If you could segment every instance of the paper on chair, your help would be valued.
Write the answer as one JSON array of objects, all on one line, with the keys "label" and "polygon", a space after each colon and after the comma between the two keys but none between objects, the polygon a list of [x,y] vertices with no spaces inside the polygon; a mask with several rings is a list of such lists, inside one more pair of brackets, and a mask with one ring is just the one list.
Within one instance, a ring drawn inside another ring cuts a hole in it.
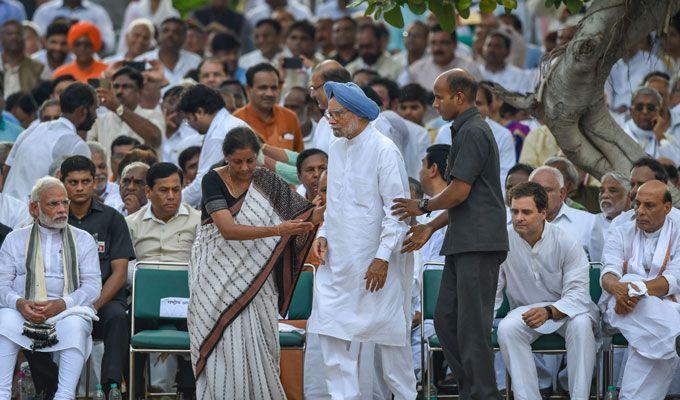
[{"label": "paper on chair", "polygon": [[162,318],[187,318],[189,298],[169,297],[167,298],[162,298],[160,302],[160,307],[159,316]]}]

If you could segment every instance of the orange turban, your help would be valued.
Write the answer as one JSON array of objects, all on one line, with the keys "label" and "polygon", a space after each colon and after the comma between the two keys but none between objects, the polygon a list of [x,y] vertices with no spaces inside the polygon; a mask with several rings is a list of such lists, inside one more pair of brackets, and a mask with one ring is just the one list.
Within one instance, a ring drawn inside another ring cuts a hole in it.
[{"label": "orange turban", "polygon": [[69,30],[67,38],[67,41],[69,48],[73,49],[73,45],[76,40],[85,35],[89,38],[93,45],[95,52],[100,51],[102,46],[102,41],[100,32],[96,25],[86,21],[81,21],[72,25]]}]

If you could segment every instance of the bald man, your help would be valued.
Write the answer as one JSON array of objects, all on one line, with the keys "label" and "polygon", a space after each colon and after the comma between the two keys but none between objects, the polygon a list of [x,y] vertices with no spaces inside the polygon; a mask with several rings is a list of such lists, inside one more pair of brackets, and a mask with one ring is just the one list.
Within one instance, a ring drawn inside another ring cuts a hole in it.
[{"label": "bald man", "polygon": [[604,290],[600,303],[605,327],[622,333],[629,343],[628,354],[623,375],[619,400],[645,399],[663,399],[668,391],[674,371],[680,362],[678,351],[678,337],[680,333],[680,305],[675,301],[680,292],[680,227],[669,215],[672,208],[672,200],[665,183],[652,179],[639,187],[635,201],[635,220],[626,222],[611,229],[603,250],[604,266],[601,275],[601,284]]},{"label": "bald man", "polygon": [[494,374],[493,355],[489,344],[499,266],[505,260],[508,249],[508,239],[506,227],[506,216],[500,182],[499,151],[492,132],[475,106],[477,83],[469,73],[461,69],[452,69],[442,74],[436,79],[433,90],[435,98],[433,105],[445,121],[455,120],[451,127],[452,142],[445,175],[448,185],[442,192],[430,199],[417,200],[395,199],[394,214],[404,218],[431,213],[436,210],[446,210],[428,223],[414,226],[410,230],[402,251],[414,251],[423,246],[434,232],[443,227],[448,226],[441,252],[446,258],[435,315],[435,327],[447,360],[458,380],[460,398],[500,399]]},{"label": "bald man", "polygon": [[[341,64],[334,60],[325,60],[316,66],[311,76],[309,89],[310,95],[317,103],[322,112],[326,110],[328,106],[328,100],[324,92],[323,86],[327,82],[338,82],[342,83],[351,82],[351,75]],[[315,130],[310,134],[314,136],[311,140],[311,147],[317,148],[327,153],[334,136],[328,120],[325,115],[319,120]]]}]

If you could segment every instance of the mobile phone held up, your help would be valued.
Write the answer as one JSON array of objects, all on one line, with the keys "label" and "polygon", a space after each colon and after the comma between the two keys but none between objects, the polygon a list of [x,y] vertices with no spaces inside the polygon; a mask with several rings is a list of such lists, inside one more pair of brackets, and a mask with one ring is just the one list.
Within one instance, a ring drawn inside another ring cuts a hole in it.
[{"label": "mobile phone held up", "polygon": [[286,69],[302,69],[303,67],[303,62],[301,58],[299,57],[285,57],[283,60],[283,68]]}]

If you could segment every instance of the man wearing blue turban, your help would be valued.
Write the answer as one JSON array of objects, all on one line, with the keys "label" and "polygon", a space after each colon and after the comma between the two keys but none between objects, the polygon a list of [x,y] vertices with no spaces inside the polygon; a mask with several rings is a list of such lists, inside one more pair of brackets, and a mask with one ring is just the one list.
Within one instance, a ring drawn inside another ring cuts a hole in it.
[{"label": "man wearing blue turban", "polygon": [[400,246],[408,230],[408,225],[389,213],[392,199],[409,196],[408,180],[403,159],[396,145],[374,128],[370,121],[375,120],[381,110],[355,83],[325,82],[324,91],[329,100],[326,115],[335,137],[330,146],[327,176],[327,208],[323,225],[312,248],[323,262],[316,275],[313,308],[308,324],[308,331],[319,335],[319,339],[326,383],[331,399],[357,399],[361,397],[359,379],[359,355],[362,344],[375,345],[374,355],[382,366],[383,379],[396,400],[416,399],[416,385],[410,346],[411,294],[413,271],[413,256],[400,254]]}]

